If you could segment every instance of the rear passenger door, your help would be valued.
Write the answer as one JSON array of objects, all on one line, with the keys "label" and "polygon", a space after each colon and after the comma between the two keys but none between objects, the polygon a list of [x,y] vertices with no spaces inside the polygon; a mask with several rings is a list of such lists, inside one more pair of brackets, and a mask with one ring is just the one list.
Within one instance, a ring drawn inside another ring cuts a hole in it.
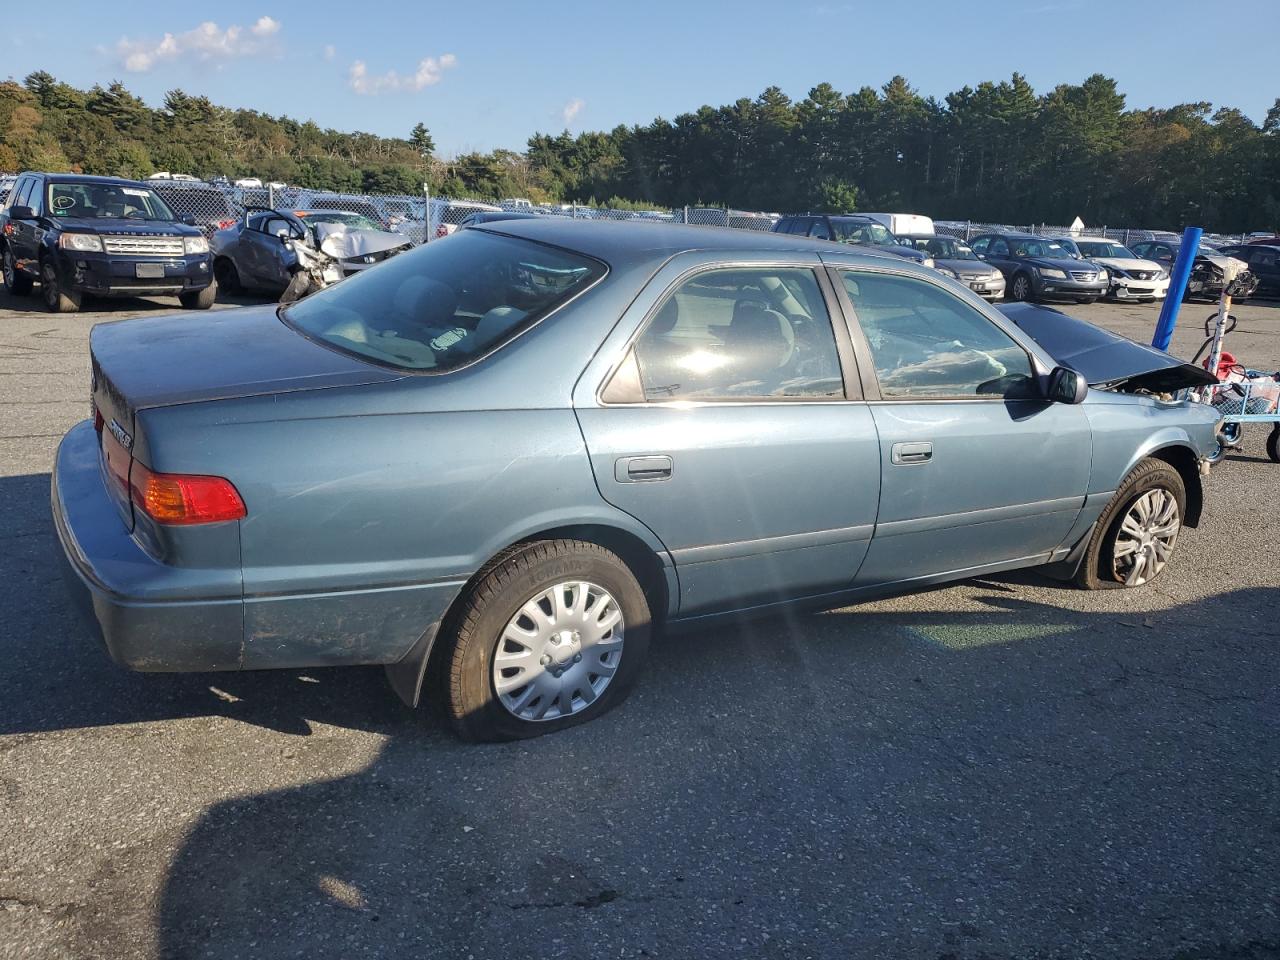
[{"label": "rear passenger door", "polygon": [[1036,378],[1040,372],[1028,349],[968,299],[926,278],[870,268],[841,268],[833,271],[846,309],[854,319],[857,349],[875,375],[866,387],[880,442],[881,496],[875,535],[857,583],[867,585],[960,575],[1002,565],[1025,565],[1044,560],[1069,537],[1085,503],[1091,459],[1091,429],[1083,407],[1040,400]]},{"label": "rear passenger door", "polygon": [[686,254],[665,265],[629,309],[576,390],[574,401],[600,491],[607,501],[641,521],[664,543],[674,562],[680,585],[679,614],[686,617],[836,591],[851,586],[864,557],[875,521],[880,480],[879,446],[870,412],[861,399],[848,332],[832,324],[834,294],[815,254],[800,254],[779,261],[750,256],[731,263],[708,264],[702,255]]}]

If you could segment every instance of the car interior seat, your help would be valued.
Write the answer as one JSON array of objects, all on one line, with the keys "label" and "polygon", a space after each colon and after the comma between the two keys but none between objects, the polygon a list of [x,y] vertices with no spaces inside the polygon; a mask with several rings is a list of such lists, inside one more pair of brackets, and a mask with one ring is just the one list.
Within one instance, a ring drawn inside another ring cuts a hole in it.
[{"label": "car interior seat", "polygon": [[761,381],[765,382],[765,392],[773,392],[786,378],[784,372],[795,351],[795,335],[792,326],[782,314],[763,305],[760,300],[744,299],[735,303],[732,319],[725,337],[726,353],[732,357],[739,375],[745,380]]}]

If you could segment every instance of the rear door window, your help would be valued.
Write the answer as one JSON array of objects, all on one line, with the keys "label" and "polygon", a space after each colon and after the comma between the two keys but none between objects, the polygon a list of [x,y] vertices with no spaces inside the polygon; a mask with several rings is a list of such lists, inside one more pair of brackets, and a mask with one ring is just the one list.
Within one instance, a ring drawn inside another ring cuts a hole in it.
[{"label": "rear door window", "polygon": [[813,221],[808,234],[812,238],[827,240],[831,240],[831,233],[825,218],[818,218]]},{"label": "rear door window", "polygon": [[844,396],[842,375],[831,320],[813,271],[805,268],[759,267],[707,271],[686,281],[670,294],[648,323],[635,348],[645,399],[651,402],[690,400],[760,400],[798,398],[838,399]]}]

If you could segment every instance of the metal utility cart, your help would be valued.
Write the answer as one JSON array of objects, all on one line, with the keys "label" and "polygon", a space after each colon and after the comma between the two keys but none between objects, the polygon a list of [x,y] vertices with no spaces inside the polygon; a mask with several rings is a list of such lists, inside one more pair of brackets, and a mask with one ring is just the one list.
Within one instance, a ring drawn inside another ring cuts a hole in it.
[{"label": "metal utility cart", "polygon": [[[1224,416],[1220,434],[1221,442],[1210,462],[1219,462],[1229,449],[1238,448],[1242,443],[1245,423],[1267,423],[1272,425],[1266,444],[1267,453],[1273,462],[1280,463],[1280,377],[1280,371],[1269,373],[1248,369],[1222,348],[1226,337],[1237,326],[1237,319],[1229,313],[1232,296],[1248,296],[1256,286],[1256,279],[1246,273],[1231,282],[1224,291],[1217,311],[1205,320],[1206,340],[1191,362],[1196,362],[1208,350],[1206,368],[1217,375],[1221,382],[1199,389],[1201,400],[1220,409]],[[1222,380],[1224,369],[1228,374],[1237,373],[1243,378],[1238,381]]]}]

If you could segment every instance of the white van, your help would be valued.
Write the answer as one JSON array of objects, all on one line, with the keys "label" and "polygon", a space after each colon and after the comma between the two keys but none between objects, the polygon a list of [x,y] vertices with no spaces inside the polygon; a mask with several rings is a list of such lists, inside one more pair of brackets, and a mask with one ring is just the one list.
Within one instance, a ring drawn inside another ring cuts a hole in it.
[{"label": "white van", "polygon": [[896,235],[936,235],[934,224],[930,217],[917,214],[895,213],[864,213],[859,211],[857,215],[869,217],[881,223]]}]

